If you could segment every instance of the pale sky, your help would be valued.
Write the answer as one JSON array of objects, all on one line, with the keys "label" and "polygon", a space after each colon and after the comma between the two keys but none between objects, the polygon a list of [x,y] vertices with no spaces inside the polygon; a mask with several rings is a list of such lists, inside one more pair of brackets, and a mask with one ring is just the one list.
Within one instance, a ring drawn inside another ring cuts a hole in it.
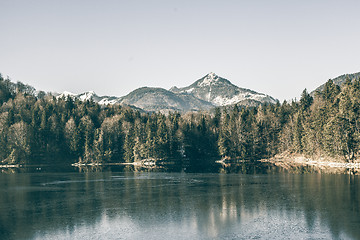
[{"label": "pale sky", "polygon": [[14,81],[20,81],[33,86],[38,90],[62,92],[66,90],[77,93],[93,90],[100,95],[122,96],[141,86],[170,88],[175,85],[179,87],[187,86],[208,73],[213,72],[229,80],[236,85],[271,95],[280,100],[298,98],[305,87],[310,91],[330,79],[345,73],[360,72],[360,1],[290,0],[257,0],[241,1],[181,0],[177,1],[127,0],[0,0],[0,72]]}]

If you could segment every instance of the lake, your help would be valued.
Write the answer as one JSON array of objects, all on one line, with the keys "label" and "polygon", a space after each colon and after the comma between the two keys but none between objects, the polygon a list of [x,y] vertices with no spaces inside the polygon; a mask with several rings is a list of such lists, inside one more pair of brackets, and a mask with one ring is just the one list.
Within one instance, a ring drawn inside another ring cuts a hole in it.
[{"label": "lake", "polygon": [[106,169],[102,171],[88,172],[67,171],[61,172],[49,172],[33,171],[17,173],[0,173],[0,239],[360,239],[360,189],[359,176],[322,174],[317,173],[297,174],[280,172],[272,173],[231,174],[217,173],[175,173],[153,172],[125,172]]}]

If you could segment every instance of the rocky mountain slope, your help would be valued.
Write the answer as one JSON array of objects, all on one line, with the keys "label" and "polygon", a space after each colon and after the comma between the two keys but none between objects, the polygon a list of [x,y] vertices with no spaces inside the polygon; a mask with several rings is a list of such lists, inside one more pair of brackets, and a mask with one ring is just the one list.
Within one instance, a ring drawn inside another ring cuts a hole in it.
[{"label": "rocky mountain slope", "polygon": [[93,91],[77,94],[65,92],[57,96],[59,98],[69,96],[83,101],[88,100],[92,100],[102,105],[113,104],[117,104],[133,106],[140,108],[146,111],[178,111],[182,112],[208,110],[216,106],[226,106],[236,104],[243,106],[257,106],[261,104],[268,103],[275,104],[276,100],[270,96],[247,89],[239,87],[233,84],[228,80],[220,77],[213,73],[209,73],[189,86],[182,88],[173,87],[169,90],[158,88],[143,87],[135,90],[123,97],[105,96],[98,96]]},{"label": "rocky mountain slope", "polygon": [[208,110],[214,106],[210,103],[197,98],[190,94],[183,93],[177,94],[162,88],[154,88],[144,87],[135,90],[122,98],[120,104],[130,105],[135,106],[144,110],[149,111],[179,111],[184,112],[191,111]]}]

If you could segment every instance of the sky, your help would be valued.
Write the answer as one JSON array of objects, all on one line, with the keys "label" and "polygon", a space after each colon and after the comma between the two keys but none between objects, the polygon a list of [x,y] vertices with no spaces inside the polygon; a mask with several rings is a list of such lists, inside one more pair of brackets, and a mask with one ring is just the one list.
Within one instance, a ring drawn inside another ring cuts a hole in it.
[{"label": "sky", "polygon": [[19,81],[33,86],[38,90],[57,92],[68,91],[78,93],[93,90],[99,95],[123,96],[141,86],[169,88],[173,86],[184,87],[211,72],[227,79],[237,86],[247,88],[273,96],[281,101],[298,98],[306,87],[310,92],[331,78],[347,73],[360,72],[360,1],[304,0],[300,1],[290,0],[235,0],[183,0],[177,1],[165,0],[0,0],[0,72],[14,81]]}]

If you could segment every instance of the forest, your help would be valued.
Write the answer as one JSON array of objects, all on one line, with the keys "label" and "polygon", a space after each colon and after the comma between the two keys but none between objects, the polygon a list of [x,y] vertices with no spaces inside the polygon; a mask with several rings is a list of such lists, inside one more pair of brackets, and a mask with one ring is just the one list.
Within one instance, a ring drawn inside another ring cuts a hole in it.
[{"label": "forest", "polygon": [[236,159],[255,160],[268,158],[280,153],[301,154],[308,156],[328,156],[348,161],[356,160],[360,152],[360,79],[348,79],[340,88],[329,79],[323,90],[312,95],[303,90],[300,100],[245,108],[236,105],[215,109],[209,112],[193,112],[185,113],[171,112],[167,114],[142,112],[127,106],[113,105],[101,106],[91,101],[83,101],[75,100],[70,97],[58,99],[50,94],[35,91],[33,87],[20,82],[14,83],[0,75],[0,164],[68,164],[76,162],[87,163],[129,163],[146,159],[159,159],[172,162],[193,161],[200,163],[222,159]]}]

